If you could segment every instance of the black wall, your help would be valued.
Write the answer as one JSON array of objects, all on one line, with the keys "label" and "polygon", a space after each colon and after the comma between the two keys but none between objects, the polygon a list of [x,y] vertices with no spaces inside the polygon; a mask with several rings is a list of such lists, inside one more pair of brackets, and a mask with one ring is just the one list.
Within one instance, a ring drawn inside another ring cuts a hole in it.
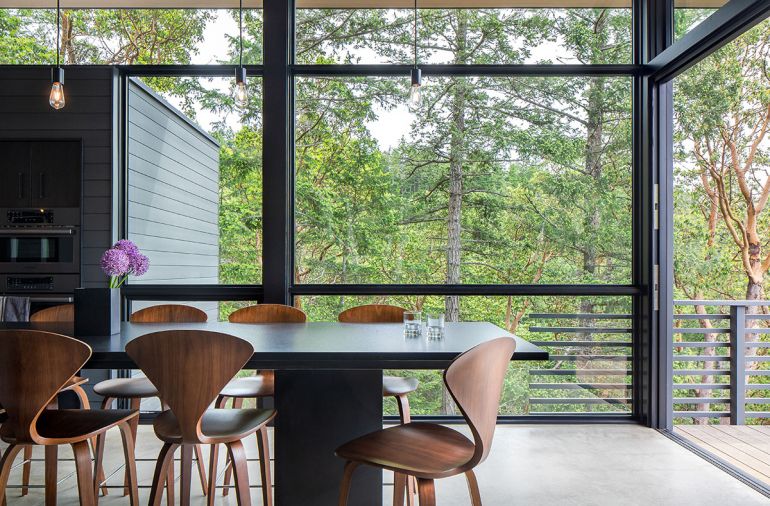
[{"label": "black wall", "polygon": [[113,188],[113,155],[114,131],[113,120],[114,88],[113,69],[105,67],[66,69],[64,83],[66,107],[57,111],[48,105],[51,72],[49,67],[0,67],[0,139],[83,139],[83,184],[82,261],[81,285],[89,287],[106,286],[107,279],[98,266],[100,255],[114,240],[113,230],[117,231],[117,218],[113,212],[112,196]]}]

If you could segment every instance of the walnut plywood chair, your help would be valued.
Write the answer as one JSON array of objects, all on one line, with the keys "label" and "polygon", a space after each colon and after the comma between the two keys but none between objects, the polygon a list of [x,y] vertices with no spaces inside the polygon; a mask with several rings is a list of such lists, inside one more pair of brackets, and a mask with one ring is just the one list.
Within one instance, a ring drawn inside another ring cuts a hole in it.
[{"label": "walnut plywood chair", "polygon": [[74,322],[74,304],[65,304],[42,309],[32,314],[29,319],[30,322]]},{"label": "walnut plywood chair", "polygon": [[[344,323],[402,323],[405,309],[397,306],[377,304],[371,304],[354,307],[346,310],[339,314],[338,321]],[[383,396],[396,398],[402,424],[411,422],[409,403],[407,395],[417,389],[419,384],[417,378],[407,378],[385,375],[383,379]]]},{"label": "walnut plywood chair", "polygon": [[[349,308],[338,315],[338,321],[344,323],[403,323],[403,315],[406,310],[397,306],[381,304],[370,304]],[[411,419],[410,407],[408,399],[408,394],[417,390],[419,383],[417,378],[383,375],[383,397],[393,397],[396,401],[399,411],[401,424],[409,423]],[[408,490],[409,498],[417,492],[415,480],[410,478],[406,486]]]},{"label": "walnut plywood chair", "polygon": [[[217,408],[224,408],[228,400],[232,399],[232,408],[241,408],[245,399],[274,396],[274,370],[259,370],[255,376],[233,379],[222,391],[217,399],[216,404]],[[258,304],[239,309],[232,313],[228,318],[231,323],[257,324],[280,323],[305,323],[307,319],[305,312],[293,307],[277,304]],[[270,461],[267,428],[263,427],[257,435],[257,441],[262,481],[263,505],[268,506],[272,505],[272,491],[270,471]],[[231,470],[231,465],[225,470],[223,495],[228,495]],[[213,488],[216,476],[210,472],[209,479],[209,489]]]},{"label": "walnut plywood chair", "polygon": [[[139,506],[134,457],[134,443],[128,423],[138,417],[138,412],[126,410],[96,411],[84,409],[70,410],[48,409],[54,398],[90,357],[91,349],[84,343],[62,335],[32,330],[0,330],[0,402],[8,414],[0,430],[0,439],[9,444],[0,461],[0,499],[5,500],[7,481],[14,458],[26,445],[41,445],[45,447],[46,461],[46,481],[55,480],[55,465],[58,445],[71,444],[74,453],[81,506],[91,506],[96,504],[91,466],[91,454],[88,441],[117,425],[121,430],[127,469],[130,502],[132,506]],[[46,504],[55,504],[55,497],[51,497],[47,486]]]},{"label": "walnut plywood chair", "polygon": [[[180,489],[180,501],[183,506],[190,505],[190,485],[193,448],[197,445],[212,444],[211,475],[215,474],[218,445],[225,444],[234,468],[237,501],[240,506],[251,506],[246,456],[241,440],[263,428],[275,415],[275,410],[253,409],[208,409],[212,403],[226,385],[241,369],[253,355],[255,349],[247,342],[231,335],[199,330],[177,330],[152,333],[140,337],[126,344],[126,351],[157,388],[162,402],[171,408],[156,418],[153,425],[156,434],[164,443],[157,462],[149,504],[153,506],[159,505],[164,480],[175,450],[181,447],[181,459],[182,473]],[[209,493],[209,503],[214,494]]]},{"label": "walnut plywood chair", "polygon": [[[30,315],[30,322],[37,323],[61,323],[74,322],[74,304],[66,304],[49,307],[38,311]],[[69,391],[75,394],[79,401],[81,409],[90,409],[90,402],[82,385],[88,382],[88,379],[78,376],[74,376],[68,382],[61,392]],[[21,495],[24,496],[28,494],[31,470],[32,446],[25,446],[23,457],[24,461],[22,473],[22,482]],[[46,493],[55,498],[56,492],[56,481],[52,480],[46,483],[47,489]]]},{"label": "walnut plywood chair", "polygon": [[[104,397],[101,408],[108,410],[116,399],[129,399],[131,409],[139,410],[142,399],[159,396],[157,390],[150,380],[145,377],[116,378],[100,382],[94,386],[94,392]],[[176,304],[167,304],[148,307],[135,312],[130,317],[131,323],[205,323],[208,317],[205,312],[195,307]],[[204,496],[207,494],[207,484],[202,453],[200,447],[195,449],[198,471]],[[172,465],[170,469],[167,497],[169,506],[174,504],[174,474]],[[138,424],[138,419],[132,422],[132,435],[136,439]],[[100,482],[104,482],[104,474],[100,464],[96,474]],[[104,441],[99,441],[97,449],[100,463]],[[107,487],[102,487],[103,494],[107,495]],[[124,496],[128,492],[124,485]]]},{"label": "walnut plywood chair", "polygon": [[487,458],[492,443],[505,374],[515,348],[515,341],[507,336],[480,344],[456,358],[444,372],[444,382],[471,429],[473,442],[457,431],[440,425],[423,423],[409,423],[374,432],[356,439],[338,448],[336,454],[346,461],[339,502],[340,506],[346,505],[353,472],[359,465],[364,464],[394,471],[396,482],[394,486],[394,505],[403,505],[406,476],[417,477],[420,506],[436,506],[434,480],[465,473],[473,506],[481,506],[480,492],[473,469]]}]

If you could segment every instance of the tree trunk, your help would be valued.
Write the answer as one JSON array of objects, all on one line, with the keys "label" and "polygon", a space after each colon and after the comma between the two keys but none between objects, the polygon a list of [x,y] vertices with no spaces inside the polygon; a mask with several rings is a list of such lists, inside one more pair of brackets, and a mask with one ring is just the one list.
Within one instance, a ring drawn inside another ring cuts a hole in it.
[{"label": "tree trunk", "polygon": [[[465,154],[465,122],[466,106],[467,78],[458,77],[452,93],[452,120],[450,138],[449,191],[447,228],[446,271],[446,284],[459,284],[461,280],[461,226],[463,191],[463,169]],[[465,63],[467,59],[466,51],[467,41],[467,13],[459,9],[456,36],[457,49],[456,54],[456,63],[461,64]],[[460,320],[460,300],[458,296],[446,296],[445,301],[445,309],[447,322],[455,322]],[[442,413],[447,414],[455,414],[456,409],[449,393],[444,388],[442,403]]]}]

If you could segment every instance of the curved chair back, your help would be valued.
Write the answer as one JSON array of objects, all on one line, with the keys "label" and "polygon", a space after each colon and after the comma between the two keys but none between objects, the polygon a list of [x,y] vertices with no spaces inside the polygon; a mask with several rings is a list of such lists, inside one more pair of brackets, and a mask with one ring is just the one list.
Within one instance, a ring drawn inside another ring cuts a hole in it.
[{"label": "curved chair back", "polygon": [[201,433],[200,424],[202,416],[225,386],[243,367],[255,352],[252,345],[246,341],[231,335],[203,330],[173,330],[147,334],[130,341],[126,346],[126,351],[157,389],[162,402],[169,406],[178,421],[184,444],[204,444],[212,442]]},{"label": "curved chair back", "polygon": [[345,323],[403,323],[403,314],[406,310],[398,306],[379,304],[370,304],[349,308],[338,315],[338,321]]},{"label": "curved chair back", "polygon": [[475,450],[473,457],[466,467],[471,468],[485,460],[490,450],[494,434],[505,375],[516,345],[515,340],[509,337],[502,337],[480,344],[458,356],[444,372],[444,381],[449,391],[465,418],[474,436]]},{"label": "curved chair back", "polygon": [[10,434],[19,444],[28,443],[46,444],[47,439],[37,434],[36,427],[37,419],[62,388],[85,364],[91,355],[91,349],[87,344],[72,338],[54,333],[30,330],[1,330],[0,335],[0,403],[6,411],[7,419],[3,425],[2,433],[6,435]]},{"label": "curved chair back", "polygon": [[306,314],[299,309],[290,306],[278,304],[258,304],[239,309],[229,315],[229,322],[234,323],[305,323],[307,319]]},{"label": "curved chair back", "polygon": [[29,318],[30,322],[74,322],[74,304],[64,304],[43,309],[32,314]]},{"label": "curved chair back", "polygon": [[190,306],[173,304],[151,306],[134,312],[130,317],[130,323],[203,323],[207,322],[208,317],[205,312],[197,308]]}]

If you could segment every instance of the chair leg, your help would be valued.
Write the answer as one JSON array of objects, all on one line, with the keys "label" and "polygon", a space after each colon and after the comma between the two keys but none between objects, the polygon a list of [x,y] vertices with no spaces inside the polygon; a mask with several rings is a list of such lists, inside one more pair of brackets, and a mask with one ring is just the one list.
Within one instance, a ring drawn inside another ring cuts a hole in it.
[{"label": "chair leg", "polygon": [[466,472],[465,474],[468,486],[471,502],[471,506],[482,506],[479,488],[477,479],[472,469]]},{"label": "chair leg", "polygon": [[271,476],[270,455],[268,434],[267,427],[263,426],[256,434],[257,445],[260,462],[260,467],[262,490],[263,506],[273,506],[272,481]]},{"label": "chair leg", "polygon": [[135,445],[130,425],[127,422],[120,425],[120,429],[122,438],[126,470],[126,475],[128,479],[130,506],[139,506],[139,501],[136,464],[135,459]]},{"label": "chair leg", "polygon": [[25,445],[23,452],[23,458],[24,462],[22,468],[22,482],[21,495],[22,497],[27,495],[29,490],[28,487],[30,479],[31,466],[32,452],[33,449],[31,445]]},{"label": "chair leg", "polygon": [[71,445],[74,452],[80,501],[80,506],[95,506],[93,478],[91,468],[91,454],[89,444],[85,440]]},{"label": "chair leg", "polygon": [[206,496],[208,493],[207,480],[204,465],[205,467],[205,462],[203,458],[203,453],[200,445],[195,445],[194,448],[195,455],[197,468],[201,485],[203,495]]},{"label": "chair leg", "polygon": [[175,465],[173,457],[168,465],[166,477],[166,490],[167,506],[175,506]]},{"label": "chair leg", "polygon": [[[57,502],[58,467],[58,446],[54,445],[49,445],[44,447],[45,457],[45,480],[45,506],[56,506]],[[89,457],[89,466],[90,464],[90,455]]]},{"label": "chair leg", "polygon": [[0,459],[0,501],[5,506],[7,505],[6,495],[7,483],[13,463],[17,455],[23,448],[22,446],[10,444]]},{"label": "chair leg", "polygon": [[[209,495],[207,501],[207,506],[213,506],[214,502],[213,496],[216,494],[216,485],[218,461],[218,445],[211,445],[210,454],[210,465],[208,483],[208,489]],[[215,402],[215,409],[224,409],[228,398],[219,394]]]},{"label": "chair leg", "polygon": [[208,488],[209,494],[207,495],[206,506],[213,506],[216,495],[215,491],[217,474],[218,456],[219,445],[214,444],[210,446],[210,460],[209,465]]},{"label": "chair leg", "polygon": [[[95,462],[96,464],[94,473],[96,478],[95,479],[96,483],[104,483],[106,478],[105,477],[103,466],[104,440],[106,435],[107,434],[103,433],[96,437],[95,454]],[[102,402],[101,406],[101,410],[110,409],[114,398],[105,397]],[[108,495],[108,490],[105,482],[101,488],[102,495]]]},{"label": "chair leg", "polygon": [[395,397],[397,402],[400,418],[402,424],[406,424],[411,422],[410,411],[410,407],[407,395],[399,395]]},{"label": "chair leg", "polygon": [[344,468],[343,476],[340,488],[339,506],[347,506],[350,488],[353,474],[355,470],[359,465],[359,463],[347,461]]},{"label": "chair leg", "polygon": [[401,473],[394,473],[393,498],[393,506],[404,506],[404,501],[405,493],[407,485],[407,476]]},{"label": "chair leg", "polygon": [[[136,441],[138,431],[139,417],[135,417],[127,422],[129,425],[131,431],[132,441]],[[141,405],[141,398],[130,398],[130,409],[138,411]],[[125,496],[129,495],[129,483],[128,470],[127,468],[124,474],[124,486],[123,495]]]},{"label": "chair leg", "polygon": [[173,459],[175,450],[180,445],[165,443],[161,449],[155,468],[152,486],[148,504],[151,506],[160,506],[164,483],[167,482],[173,487],[173,480],[168,480],[168,474],[170,463]]},{"label": "chair leg", "polygon": [[[231,478],[232,470],[232,466],[230,460],[229,452],[228,452],[225,463],[225,472],[223,484],[225,488],[223,490],[223,496],[227,496],[229,493],[229,486]],[[237,398],[233,398],[232,403],[232,409],[240,409],[243,404],[243,399]],[[225,402],[228,400],[225,398]]]},{"label": "chair leg", "polygon": [[251,506],[250,490],[247,465],[247,459],[243,445],[241,441],[235,441],[227,445],[228,451],[234,474],[235,480],[236,497],[238,506]]},{"label": "chair leg", "polygon": [[434,481],[426,479],[418,479],[419,503],[420,506],[436,506],[435,490]]},{"label": "chair leg", "polygon": [[105,440],[105,433],[103,432],[97,436],[95,445],[93,449],[94,457],[94,474],[95,478],[94,483],[94,491],[97,502],[98,502],[100,488],[103,492],[105,488],[103,484],[104,479],[99,477],[103,475],[103,460]]},{"label": "chair leg", "polygon": [[[401,424],[407,424],[411,422],[410,403],[406,394],[395,396],[399,412]],[[417,480],[414,476],[409,476],[407,481],[408,493],[413,496],[417,494]]]},{"label": "chair leg", "polygon": [[[78,385],[71,388],[70,390],[78,397],[81,409],[90,410],[91,408],[90,402],[84,389],[79,385]],[[95,459],[96,457],[97,448],[98,442],[98,437],[95,437],[90,440],[92,453]],[[98,474],[98,470],[94,469],[95,476],[97,482],[103,481],[103,475],[102,477]],[[98,490],[96,490],[95,495],[98,503]],[[105,492],[106,488],[104,488]]]},{"label": "chair leg", "polygon": [[180,497],[180,506],[189,506],[191,495],[191,479],[192,467],[193,445],[183,444],[181,447],[181,460]]}]

